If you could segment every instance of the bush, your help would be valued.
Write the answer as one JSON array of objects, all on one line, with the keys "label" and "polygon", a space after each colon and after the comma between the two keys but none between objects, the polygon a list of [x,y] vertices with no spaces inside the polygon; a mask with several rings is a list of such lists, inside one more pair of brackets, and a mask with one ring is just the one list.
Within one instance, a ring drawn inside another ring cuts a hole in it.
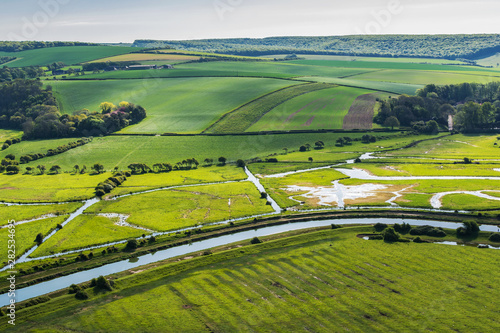
[{"label": "bush", "polygon": [[111,286],[109,282],[105,277],[101,276],[99,276],[96,281],[96,288],[98,289],[111,291],[112,290]]},{"label": "bush", "polygon": [[0,308],[0,317],[5,316],[5,311],[4,313],[3,309]]},{"label": "bush", "polygon": [[374,227],[376,231],[377,232],[381,232],[387,228],[388,228],[388,225],[386,224],[378,223],[374,225]]},{"label": "bush", "polygon": [[446,232],[441,228],[437,228],[430,226],[421,226],[413,228],[410,231],[410,235],[419,236],[423,236],[423,235],[431,237],[444,237],[446,236]]},{"label": "bush", "polygon": [[67,293],[71,294],[75,294],[82,289],[81,288],[81,287],[77,285],[73,284],[69,287],[69,292]]},{"label": "bush", "polygon": [[212,252],[209,250],[205,250],[207,251],[204,251],[202,255],[206,256],[211,255],[212,255]]},{"label": "bush", "polygon": [[332,224],[331,227],[333,229],[338,229],[342,228],[342,226],[337,224]]},{"label": "bush", "polygon": [[384,236],[382,235],[371,235],[373,236],[369,236],[368,239],[371,240],[383,240],[384,238]]},{"label": "bush", "polygon": [[394,227],[395,231],[401,233],[401,234],[405,234],[409,233],[411,229],[411,225],[403,222],[403,224],[402,225],[398,224],[395,224]]},{"label": "bush", "polygon": [[500,234],[496,233],[492,234],[489,238],[489,240],[493,242],[500,243]]},{"label": "bush", "polygon": [[43,241],[44,237],[42,233],[40,233],[36,236],[35,241],[37,244],[41,244]]},{"label": "bush", "polygon": [[89,298],[88,294],[83,290],[79,290],[81,291],[76,292],[75,297],[76,299],[81,300],[85,300]]},{"label": "bush", "polygon": [[239,167],[243,168],[247,165],[246,164],[242,159],[238,159],[236,163],[237,167]]},{"label": "bush", "polygon": [[258,238],[258,237],[254,237],[251,241],[251,244],[259,244],[263,242]]},{"label": "bush", "polygon": [[472,236],[477,235],[480,229],[479,226],[476,221],[464,221],[463,226],[458,228],[456,232],[457,232],[457,237],[468,237]]},{"label": "bush", "polygon": [[137,249],[138,245],[138,243],[136,239],[132,239],[127,242],[126,248],[130,250]]},{"label": "bush", "polygon": [[385,242],[399,242],[401,237],[400,234],[395,231],[393,227],[388,227],[383,231],[382,235]]},{"label": "bush", "polygon": [[419,237],[421,236],[417,236],[414,240],[413,238],[413,242],[418,243],[424,243],[424,241]]}]

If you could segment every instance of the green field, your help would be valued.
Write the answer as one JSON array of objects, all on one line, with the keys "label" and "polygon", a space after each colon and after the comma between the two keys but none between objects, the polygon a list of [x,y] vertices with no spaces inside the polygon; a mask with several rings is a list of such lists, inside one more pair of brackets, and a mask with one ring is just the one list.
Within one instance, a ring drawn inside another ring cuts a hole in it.
[{"label": "green field", "polygon": [[65,173],[66,174],[48,175],[24,175],[20,174],[12,175],[0,175],[0,201],[11,202],[57,202],[74,201],[88,199],[94,197],[95,187],[110,176],[109,174],[91,175],[86,174],[82,175],[78,174],[76,175]]},{"label": "green field", "polygon": [[440,164],[437,160],[432,164],[421,164],[417,163],[405,164],[405,159],[400,159],[401,164],[383,163],[371,163],[367,162],[355,165],[355,168],[366,170],[372,174],[378,176],[397,176],[401,177],[412,176],[460,176],[483,177],[487,176],[500,177],[500,164],[474,164],[470,165],[462,164],[449,164],[453,162],[448,161],[447,164]]},{"label": "green field", "polygon": [[[83,215],[78,217],[59,231],[40,246],[31,256],[35,258],[56,253],[60,253],[71,250],[75,250],[95,245],[99,245],[131,238],[138,238],[143,234],[148,232],[138,229],[126,226],[120,226],[115,224],[119,218],[110,218],[92,215]],[[96,234],[101,235],[96,239]]]},{"label": "green field", "polygon": [[167,231],[203,225],[208,223],[272,212],[271,206],[266,205],[266,200],[260,198],[260,194],[252,183],[248,182],[234,183],[180,188],[130,196],[112,201],[102,201],[88,209],[88,213],[114,213],[130,215],[126,222],[158,231]]},{"label": "green field", "polygon": [[[26,251],[36,245],[35,240],[37,235],[41,233],[46,237],[52,230],[56,229],[57,225],[64,222],[67,217],[62,216],[55,218],[50,218],[34,222],[18,225],[15,228],[16,257],[21,256]],[[8,228],[0,229],[0,237],[1,243],[7,247],[10,232]],[[0,251],[0,262],[2,264],[8,260],[7,251]]]},{"label": "green field", "polygon": [[332,86],[320,83],[307,83],[282,89],[263,96],[232,111],[227,113],[211,126],[206,129],[203,133],[223,134],[238,133],[247,131],[250,127],[261,119],[265,115],[280,105],[296,97],[315,91],[326,89]]},{"label": "green field", "polygon": [[122,101],[126,101],[141,105],[148,111],[147,118],[139,124],[125,128],[122,132],[127,133],[156,133],[161,134],[166,132],[189,133],[200,132],[214,122],[225,113],[260,96],[278,89],[293,85],[294,82],[281,80],[252,78],[186,78],[182,79],[134,80],[86,81],[62,81],[51,83],[64,113],[71,113],[78,110],[85,109],[97,111],[101,102],[108,101],[117,105]]},{"label": "green field", "polygon": [[[354,227],[334,231],[328,230],[273,241],[161,266],[149,271],[116,280],[114,292],[104,294],[88,289],[92,299],[85,301],[77,301],[73,295],[66,295],[42,305],[18,311],[19,322],[9,330],[16,332],[55,331],[104,332],[131,331],[152,332],[256,332],[336,332],[340,331],[371,332],[435,331],[488,332],[499,331],[500,325],[496,319],[499,277],[495,272],[500,262],[496,251],[464,247],[409,243],[388,244],[381,241],[365,241],[355,235],[374,231],[372,227]],[[168,303],[168,311],[157,312]]]},{"label": "green field", "polygon": [[11,67],[44,66],[56,62],[62,62],[68,65],[72,65],[107,57],[130,53],[131,52],[141,50],[138,48],[103,46],[67,46],[63,47],[55,47],[38,49],[16,52],[0,52],[0,56],[13,56],[19,58],[4,65]]},{"label": "green field", "polygon": [[237,168],[233,166],[213,166],[211,167],[199,167],[198,169],[186,170],[179,170],[174,172],[157,174],[148,174],[134,175],[128,178],[126,182],[112,191],[112,195],[114,196],[138,192],[171,186],[187,185],[209,183],[243,180],[248,179],[242,168]]},{"label": "green field", "polygon": [[50,214],[59,215],[63,215],[71,213],[75,211],[83,204],[78,202],[74,202],[72,203],[51,205],[29,206],[6,206],[0,205],[0,226],[6,225],[9,220],[14,220],[17,222],[39,218]]},{"label": "green field", "polygon": [[353,78],[358,80],[362,80],[380,82],[387,82],[424,85],[432,83],[439,85],[457,84],[467,82],[472,82],[486,84],[486,83],[500,81],[500,73],[496,72],[441,72],[425,71],[403,70],[384,70],[371,73],[358,75]]},{"label": "green field", "polygon": [[424,87],[424,84],[415,84],[399,83],[389,82],[364,80],[358,79],[357,76],[345,78],[326,77],[316,76],[305,76],[300,79],[305,80],[312,82],[319,82],[335,84],[356,88],[360,88],[372,90],[376,90],[384,92],[392,93],[397,95],[404,94],[411,95],[415,95],[416,91]]},{"label": "green field", "polygon": [[359,96],[374,92],[368,90],[343,87],[336,87],[334,88],[321,90],[296,97],[283,103],[276,107],[266,114],[256,123],[246,130],[252,132],[271,130],[337,129],[342,129],[344,117],[348,112],[350,107]]}]

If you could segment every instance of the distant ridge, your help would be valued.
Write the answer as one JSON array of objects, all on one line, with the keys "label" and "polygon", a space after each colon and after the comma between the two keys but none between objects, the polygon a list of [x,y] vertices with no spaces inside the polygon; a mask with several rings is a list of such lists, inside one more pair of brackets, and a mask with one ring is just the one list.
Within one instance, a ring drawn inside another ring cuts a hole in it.
[{"label": "distant ridge", "polygon": [[307,37],[273,37],[257,39],[246,38],[213,39],[173,41],[165,40],[137,40],[133,43],[134,47],[154,48],[167,46],[182,50],[210,52],[226,54],[253,56],[294,53],[307,54],[365,56],[404,57],[455,59],[461,58],[471,60],[488,57],[500,51],[500,34],[482,34],[480,35],[363,35],[341,36]]}]

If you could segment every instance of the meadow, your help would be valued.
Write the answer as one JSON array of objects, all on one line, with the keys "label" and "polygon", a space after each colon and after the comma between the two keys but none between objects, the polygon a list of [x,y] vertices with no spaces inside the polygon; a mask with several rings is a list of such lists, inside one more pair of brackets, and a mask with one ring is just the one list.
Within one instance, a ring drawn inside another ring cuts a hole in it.
[{"label": "meadow", "polygon": [[[500,329],[496,316],[498,312],[495,305],[498,294],[495,287],[500,281],[494,272],[500,260],[495,250],[430,244],[400,243],[388,244],[381,241],[367,241],[355,236],[373,232],[373,227],[351,227],[338,230],[326,230],[280,239],[266,241],[262,244],[249,246],[159,266],[151,270],[115,279],[115,289],[108,294],[87,289],[92,298],[86,301],[78,301],[71,295],[62,296],[42,305],[18,311],[19,321],[12,331],[20,332],[77,330],[81,332],[156,331],[183,332],[219,331],[224,332],[247,331],[270,332],[308,331],[331,332],[347,330],[357,332],[393,332],[434,330],[442,332],[461,331],[495,331]],[[157,312],[168,303],[168,311]]]},{"label": "meadow", "polygon": [[247,131],[252,132],[274,130],[278,130],[331,129],[339,129],[343,127],[344,118],[357,97],[366,94],[372,93],[372,91],[346,87],[335,87],[305,94],[291,99],[274,108],[263,116],[258,122],[249,127]]},{"label": "meadow", "polygon": [[248,181],[240,183],[233,183],[213,185],[206,185],[171,189],[124,197],[111,201],[102,201],[90,207],[86,212],[98,214],[105,213],[115,213],[129,215],[127,222],[131,224],[158,231],[167,231],[199,226],[209,223],[273,212],[271,206],[266,205],[266,200],[260,198],[260,194],[254,185]]},{"label": "meadow", "polygon": [[138,238],[142,235],[149,232],[127,226],[121,226],[116,224],[119,218],[110,218],[101,216],[89,215],[81,215],[76,218],[37,248],[30,257],[39,257],[87,247],[94,245],[99,245],[117,241],[121,241],[125,239]]},{"label": "meadow", "polygon": [[0,175],[0,201],[9,202],[43,202],[47,203],[56,202],[79,201],[91,198],[95,196],[95,188],[97,184],[108,178],[111,174],[88,175],[90,174],[75,174],[64,173],[55,175],[25,175],[21,174],[11,175]]},{"label": "meadow", "polygon": [[430,162],[425,164],[413,163],[408,163],[402,158],[398,164],[388,163],[375,163],[365,162],[361,164],[356,164],[353,168],[363,169],[376,176],[396,176],[400,177],[413,176],[458,176],[485,177],[487,176],[500,177],[500,164],[488,164],[484,163],[478,164],[455,164],[451,161],[440,163],[437,161],[431,164]]},{"label": "meadow", "polygon": [[57,62],[62,62],[67,65],[73,65],[94,60],[128,53],[140,50],[139,48],[104,46],[67,46],[63,47],[55,47],[38,49],[15,52],[0,52],[0,56],[14,56],[19,58],[13,61],[3,65],[9,67],[43,66]]},{"label": "meadow", "polygon": [[[57,225],[63,223],[67,217],[63,216],[54,218],[49,218],[34,222],[18,225],[15,228],[16,258],[32,247],[36,245],[35,240],[38,234],[40,233],[46,237],[52,230],[56,229]],[[9,228],[0,229],[0,237],[1,243],[7,245],[9,237]],[[2,264],[8,260],[7,251],[0,251],[0,262]]]},{"label": "meadow", "polygon": [[0,226],[3,226],[7,224],[9,220],[15,219],[17,222],[35,219],[43,217],[47,215],[65,215],[71,213],[75,211],[82,206],[83,203],[73,202],[71,203],[48,205],[19,206],[8,206],[0,205]]},{"label": "meadow", "polygon": [[[321,154],[324,160],[337,161],[344,157],[339,157],[336,152],[352,151],[351,146],[339,149],[334,146],[337,139],[347,135],[343,133],[308,133],[299,135],[287,134],[266,135],[210,136],[111,136],[100,138],[96,137],[91,143],[68,151],[63,154],[49,157],[23,165],[34,167],[40,164],[45,165],[49,170],[52,165],[59,165],[63,171],[71,171],[76,163],[80,166],[85,165],[89,168],[95,163],[101,163],[106,170],[112,170],[116,167],[124,171],[130,163],[147,163],[151,168],[154,163],[168,163],[175,164],[189,158],[196,158],[201,164],[207,157],[217,161],[220,156],[226,157],[228,162],[234,162],[238,159],[248,160],[259,157],[264,158],[269,155],[283,153],[283,148],[288,148],[289,152],[298,151],[284,156],[278,156],[278,159],[285,161],[299,161],[306,162],[310,156],[318,157],[318,162]],[[312,147],[317,140],[323,141],[328,149],[322,151],[298,152],[300,146],[309,143]],[[399,146],[399,140],[403,143],[410,143],[412,138],[387,140],[387,146]],[[376,145],[371,144],[359,145],[359,151],[376,151]],[[360,138],[363,133],[349,133],[352,138]],[[352,157],[360,154],[354,153],[348,156]]]},{"label": "meadow", "polygon": [[225,114],[216,122],[205,130],[204,133],[223,134],[239,133],[241,132],[250,131],[250,127],[261,119],[264,115],[283,103],[299,96],[312,92],[329,88],[330,85],[318,83],[308,83],[304,84],[288,87],[263,96]]},{"label": "meadow", "polygon": [[255,78],[185,78],[183,79],[134,80],[86,81],[78,81],[56,82],[52,85],[58,99],[63,112],[71,114],[75,111],[86,109],[93,111],[99,110],[99,105],[105,101],[111,102],[117,105],[123,100],[143,106],[147,111],[147,118],[138,124],[124,129],[122,133],[195,133],[200,132],[218,119],[225,113],[264,94],[296,84],[290,81]]}]

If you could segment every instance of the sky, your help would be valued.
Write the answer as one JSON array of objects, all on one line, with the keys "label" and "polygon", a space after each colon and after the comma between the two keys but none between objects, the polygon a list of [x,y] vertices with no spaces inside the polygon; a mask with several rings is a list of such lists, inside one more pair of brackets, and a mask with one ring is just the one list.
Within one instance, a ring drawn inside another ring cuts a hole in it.
[{"label": "sky", "polygon": [[0,40],[18,41],[23,40],[102,42],[130,43],[137,39],[176,40],[216,38],[259,38],[275,36],[321,36],[367,34],[459,34],[500,33],[497,16],[500,11],[500,0],[324,0],[125,0],[0,0]]}]

